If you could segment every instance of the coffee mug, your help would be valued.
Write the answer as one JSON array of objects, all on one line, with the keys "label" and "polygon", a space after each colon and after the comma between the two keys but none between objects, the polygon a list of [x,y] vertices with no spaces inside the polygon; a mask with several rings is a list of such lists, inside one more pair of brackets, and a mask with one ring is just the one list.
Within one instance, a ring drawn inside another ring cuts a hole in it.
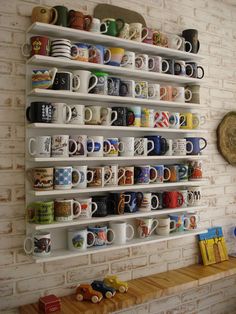
[{"label": "coffee mug", "polygon": [[112,147],[111,146],[110,142],[109,142],[106,140],[104,140],[103,136],[89,136],[87,142],[87,151],[88,157],[103,157],[105,153],[109,153]]},{"label": "coffee mug", "polygon": [[120,156],[125,157],[130,157],[134,156],[134,137],[120,137],[120,142],[124,143],[123,144],[123,150],[119,152]]},{"label": "coffee mug", "polygon": [[182,35],[186,41],[190,42],[192,49],[188,52],[194,53],[198,53],[200,47],[200,43],[198,39],[198,30],[194,29],[187,29],[182,32]]},{"label": "coffee mug", "polygon": [[[112,176],[112,170],[104,166],[102,167],[91,167],[89,168],[90,172],[88,174],[88,187],[104,187],[110,180]],[[90,173],[92,172],[93,173],[92,180],[90,174]]]},{"label": "coffee mug", "polygon": [[164,33],[158,30],[155,30],[154,34],[153,35],[153,45],[164,47],[168,47],[168,36]]},{"label": "coffee mug", "polygon": [[186,89],[190,91],[192,95],[192,98],[188,101],[185,102],[195,103],[199,104],[200,102],[200,85],[188,85],[187,87],[186,85]]},{"label": "coffee mug", "polygon": [[201,180],[203,176],[202,169],[202,161],[195,160],[197,161],[189,161],[189,180],[192,181]]},{"label": "coffee mug", "polygon": [[130,213],[136,212],[137,210],[137,193],[135,192],[125,192],[125,194],[124,194],[126,199],[128,200],[125,204],[125,206],[124,211]]},{"label": "coffee mug", "polygon": [[[67,237],[68,243],[68,249],[72,251],[85,250],[90,247],[94,245],[95,241],[95,235],[93,232],[89,231],[87,231],[87,229],[78,230],[74,229],[70,229],[69,228]],[[88,243],[88,236],[89,238],[89,242],[91,243]]]},{"label": "coffee mug", "polygon": [[[186,66],[187,66],[188,66],[188,70],[187,67],[186,68],[186,75],[187,75],[194,78],[201,79],[204,77],[204,69],[201,65],[200,67],[196,62],[188,62],[190,61],[186,62]],[[199,68],[201,71],[200,75],[199,73]],[[192,72],[191,70],[192,67]]]},{"label": "coffee mug", "polygon": [[121,64],[122,59],[125,53],[125,52],[124,48],[115,47],[111,47],[109,48],[110,54],[111,56],[109,61],[108,64],[108,65],[115,66],[120,66]]},{"label": "coffee mug", "polygon": [[37,167],[35,168],[29,169],[26,171],[26,175],[29,180],[32,184],[33,189],[37,191],[53,190],[53,168],[51,167]]},{"label": "coffee mug", "polygon": [[[106,226],[100,227],[102,226],[98,226],[92,227],[90,226],[86,229],[89,231],[93,233],[95,237],[95,241],[93,245],[96,246],[102,246],[104,245],[113,243],[115,239],[115,235],[114,231]],[[108,234],[109,232],[112,236],[110,240],[108,240]],[[90,239],[89,240],[90,242]]]},{"label": "coffee mug", "polygon": [[[149,165],[140,165],[134,167],[134,183],[137,184],[147,184],[155,182],[155,181],[157,178],[157,170],[153,167]],[[150,177],[150,171],[152,170],[154,174],[152,180]]]},{"label": "coffee mug", "polygon": [[106,23],[101,23],[100,19],[96,18],[93,17],[92,23],[89,31],[95,33],[102,34],[107,32],[107,27]]},{"label": "coffee mug", "polygon": [[194,72],[193,66],[189,63],[186,62],[182,60],[174,60],[174,73],[175,75],[186,76],[186,75],[192,77],[192,76]]},{"label": "coffee mug", "polygon": [[128,107],[127,118],[127,122],[128,126],[140,127],[141,125],[141,106],[130,106],[132,107]]},{"label": "coffee mug", "polygon": [[124,21],[124,20],[120,18],[116,19],[110,18],[104,18],[106,19],[102,19],[102,22],[106,24],[107,30],[108,31],[104,32],[105,35],[114,36],[119,36],[120,33],[124,27],[125,22]]},{"label": "coffee mug", "polygon": [[128,241],[132,240],[134,236],[134,227],[126,222],[118,221],[116,222],[112,222],[109,224],[115,235],[113,243],[119,245],[125,244]]},{"label": "coffee mug", "polygon": [[[75,201],[77,201],[80,205],[81,212],[79,216],[79,219],[91,219],[93,214],[96,212],[98,207],[96,203],[92,201],[92,198],[75,198]],[[74,212],[78,212],[79,208],[77,209],[76,203],[75,203],[74,208]]]},{"label": "coffee mug", "polygon": [[144,26],[140,23],[130,23],[129,26],[130,29],[129,30],[131,38],[130,39],[134,41],[141,42],[148,36],[148,32],[147,28],[143,27]]},{"label": "coffee mug", "polygon": [[[77,157],[81,156],[82,157],[86,157],[87,155],[87,135],[71,135],[70,138],[74,140],[69,143],[69,150],[73,152],[74,150],[74,154],[70,153],[70,157]],[[92,142],[91,140],[91,150],[93,150],[94,144],[93,140]]]},{"label": "coffee mug", "polygon": [[179,36],[175,34],[169,34],[167,35],[168,39],[168,48],[179,50],[182,44],[182,38]]},{"label": "coffee mug", "polygon": [[171,139],[166,139],[166,144],[167,148],[166,146],[166,151],[164,155],[168,156],[172,156],[173,154],[173,140]]},{"label": "coffee mug", "polygon": [[127,68],[134,69],[135,69],[135,52],[129,51],[125,51],[125,52],[122,58],[120,66]]},{"label": "coffee mug", "polygon": [[37,88],[42,89],[47,89],[53,86],[56,79],[57,69],[58,68],[52,68],[50,69],[33,69],[32,72],[32,78],[31,76],[32,84],[32,88],[35,89]]},{"label": "coffee mug", "polygon": [[92,216],[95,217],[104,217],[108,215],[109,211],[110,200],[108,196],[106,195],[97,195],[99,196],[94,196],[92,197],[92,201],[96,206],[97,210],[95,211],[93,211]]},{"label": "coffee mug", "polygon": [[[88,110],[85,115],[86,120],[89,120],[85,122],[87,123],[85,124],[94,125],[101,125],[104,120],[106,121],[106,117],[109,113],[109,109],[111,108],[108,108],[100,106],[92,105],[94,106],[87,106],[84,108],[88,109]],[[91,117],[91,119],[87,119]],[[111,113],[110,114],[111,116]],[[115,116],[115,113],[114,114]]]},{"label": "coffee mug", "polygon": [[[105,186],[117,186],[118,182],[118,166],[117,164],[113,164],[111,165],[106,165],[105,168],[105,173],[107,173],[107,177],[108,179],[105,184]],[[111,172],[111,176],[110,174]]]},{"label": "coffee mug", "polygon": [[77,45],[72,45],[71,41],[67,39],[63,39],[61,38],[59,39],[55,39],[51,40],[51,46],[50,53],[52,57],[61,58],[66,60],[75,59],[78,57]]},{"label": "coffee mug", "polygon": [[185,188],[186,189],[182,189],[178,191],[183,195],[184,202],[181,206],[182,208],[186,208],[186,207],[190,206],[190,204],[189,200],[192,199],[193,195],[193,193],[189,191]]},{"label": "coffee mug", "polygon": [[108,126],[113,125],[113,123],[117,120],[118,116],[118,115],[117,111],[112,109],[113,108],[108,108],[102,107],[101,112],[101,125],[105,125]]},{"label": "coffee mug", "polygon": [[[171,170],[163,165],[154,165],[153,168],[155,168],[156,172],[154,172],[151,168],[150,173],[150,178],[152,181],[155,177],[156,179],[152,182],[155,183],[162,183],[170,180],[171,174]],[[157,176],[156,174],[157,172]]]},{"label": "coffee mug", "polygon": [[52,201],[36,201],[38,202],[34,202],[27,205],[27,210],[26,208],[27,214],[27,220],[29,223],[46,224],[50,224],[54,222],[54,202]]},{"label": "coffee mug", "polygon": [[142,108],[141,115],[141,127],[146,127],[153,128],[154,126],[154,119],[155,111],[154,109]]},{"label": "coffee mug", "polygon": [[[119,141],[119,139],[115,137],[111,138],[111,137],[107,138],[106,137],[106,142],[104,148],[104,156],[109,157],[118,157],[119,153],[123,151],[124,150],[124,146],[123,142]],[[110,142],[110,146],[109,144]]]},{"label": "coffee mug", "polygon": [[190,112],[183,112],[185,113],[181,113],[180,118],[180,128],[183,129],[191,129],[189,130],[193,129],[193,114]]},{"label": "coffee mug", "polygon": [[132,166],[120,166],[118,170],[118,185],[133,185],[134,183],[134,167]]},{"label": "coffee mug", "polygon": [[35,55],[40,55],[49,56],[50,48],[50,42],[48,37],[44,36],[32,36],[30,39],[30,44],[28,43],[24,43],[21,47],[21,51],[23,56],[27,57],[31,57]]},{"label": "coffee mug", "polygon": [[[176,221],[174,220],[172,220],[168,217],[162,217],[158,218],[158,227],[156,229],[156,234],[160,235],[161,236],[167,236],[173,231],[176,229]],[[172,226],[174,227],[171,227]]]},{"label": "coffee mug", "polygon": [[193,212],[193,213],[188,212],[188,213],[185,214],[185,218],[188,218],[189,220],[189,224],[187,226],[187,230],[191,230],[198,229],[200,226],[199,221],[200,223],[200,216],[197,214]]},{"label": "coffee mug", "polygon": [[192,193],[190,197],[189,198],[189,205],[192,206],[200,206],[202,201],[201,202],[202,198],[202,192],[201,187],[190,187],[189,186],[188,191]]},{"label": "coffee mug", "polygon": [[155,118],[154,127],[157,128],[169,128],[170,124],[169,119],[169,112],[167,111],[156,111],[155,114]]},{"label": "coffee mug", "polygon": [[185,115],[183,115],[177,112],[170,112],[169,115],[169,128],[176,129],[178,129],[182,127],[182,126],[185,122],[185,117],[186,119]]},{"label": "coffee mug", "polygon": [[166,208],[178,208],[182,206],[184,202],[183,196],[181,192],[177,191],[168,191],[163,193],[163,207]]},{"label": "coffee mug", "polygon": [[74,60],[80,61],[83,62],[89,62],[89,45],[84,43],[76,42],[73,46],[71,50],[72,55]]},{"label": "coffee mug", "polygon": [[71,110],[71,118],[69,122],[72,124],[84,125],[85,123],[89,123],[92,119],[92,110],[88,107],[83,106],[85,105],[77,104],[72,104],[74,105],[69,105],[69,106]]},{"label": "coffee mug", "polygon": [[104,95],[108,95],[108,73],[99,71],[96,71],[92,73],[94,74],[97,79],[97,81],[96,86],[95,84],[92,90],[91,88],[91,93],[96,94]]},{"label": "coffee mug", "polygon": [[46,158],[50,157],[51,153],[51,136],[39,136],[35,137],[31,137],[28,142],[28,151],[31,156],[42,158]]},{"label": "coffee mug", "polygon": [[82,165],[80,166],[74,166],[75,169],[78,170],[79,174],[79,177],[77,172],[73,172],[72,177],[72,182],[77,182],[78,180],[78,183],[76,187],[79,189],[85,189],[87,188],[87,184],[92,182],[94,178],[94,172],[90,170],[88,170],[88,166],[86,165]]},{"label": "coffee mug", "polygon": [[73,71],[74,76],[79,80],[79,85],[77,89],[76,88],[76,92],[87,94],[88,93],[97,85],[98,81],[98,80],[97,76],[89,71],[85,70],[75,70],[77,71]]},{"label": "coffee mug", "polygon": [[[196,155],[200,154],[202,150],[206,148],[207,144],[207,142],[205,138],[199,137],[188,137],[186,138],[187,142],[187,150],[191,151],[187,153],[189,155]],[[192,145],[193,149],[191,150],[190,149]],[[201,143],[203,143],[202,147],[201,144]]]},{"label": "coffee mug", "polygon": [[206,123],[206,116],[202,115],[199,113],[193,113],[192,115],[193,129],[200,129],[198,128]]},{"label": "coffee mug", "polygon": [[80,81],[78,77],[79,76],[74,75],[70,72],[62,71],[56,73],[55,79],[53,83],[52,88],[54,90],[59,90],[74,91],[78,91],[78,90],[80,86]]},{"label": "coffee mug", "polygon": [[156,84],[150,83],[148,85],[148,98],[150,99],[157,100],[161,100],[160,88],[160,84]]},{"label": "coffee mug", "polygon": [[135,138],[134,141],[134,155],[137,156],[148,156],[150,153],[154,148],[154,143],[153,139],[145,138]]},{"label": "coffee mug", "polygon": [[124,97],[130,97],[134,98],[135,97],[142,97],[142,88],[140,83],[133,80],[128,80],[122,79],[120,83],[120,87],[119,96]]},{"label": "coffee mug", "polygon": [[131,199],[131,196],[126,194],[122,192],[113,192],[109,194],[109,198],[110,202],[109,207],[109,214],[114,215],[123,215],[125,210],[126,204],[129,204]]},{"label": "coffee mug", "polygon": [[57,12],[57,19],[55,24],[60,26],[67,27],[68,25],[68,11],[67,7],[60,5],[56,6],[54,6],[54,10],[55,8]]},{"label": "coffee mug", "polygon": [[50,24],[55,24],[57,20],[58,16],[57,10],[54,8],[49,8],[41,6],[38,6],[33,8],[31,16],[31,22],[33,23],[38,22]]},{"label": "coffee mug", "polygon": [[166,165],[166,168],[169,169],[168,173],[166,169],[165,168],[164,174],[169,178],[168,182],[178,182],[188,174],[188,168],[187,168],[183,165]]},{"label": "coffee mug", "polygon": [[158,226],[158,221],[157,219],[149,218],[139,218],[141,219],[137,219],[137,227],[138,237],[141,238],[149,237],[155,230]]},{"label": "coffee mug", "polygon": [[[161,191],[159,192],[154,192],[153,195],[156,195],[158,198],[158,208],[156,209],[160,210],[158,209],[163,209],[163,193],[165,193]],[[154,207],[156,206],[155,199],[153,199],[154,203],[153,205]]]},{"label": "coffee mug", "polygon": [[[54,189],[59,190],[65,190],[70,189],[73,187],[77,187],[80,181],[80,174],[78,170],[74,168],[69,166],[67,167],[61,166],[60,168],[59,166],[54,168]],[[77,173],[78,179],[77,181],[73,182],[72,177],[73,173]]]},{"label": "coffee mug", "polygon": [[92,19],[93,19],[91,15],[85,15],[81,12],[72,10],[70,10],[68,14],[68,25],[69,27],[81,30],[86,30],[87,32],[90,28],[92,23]]},{"label": "coffee mug", "polygon": [[169,217],[170,219],[175,221],[176,225],[176,228],[171,232],[175,231],[173,232],[181,232],[189,229],[190,222],[189,218],[185,217],[185,215],[183,214],[169,214]]},{"label": "coffee mug", "polygon": [[[51,254],[51,236],[50,232],[36,232],[30,236],[26,237],[24,241],[24,250],[26,254],[33,254],[33,256],[42,257],[47,256]],[[30,243],[30,249],[28,249],[28,243]]]},{"label": "coffee mug", "polygon": [[108,82],[108,95],[113,96],[119,96],[120,94],[121,79],[117,77],[110,76],[109,75],[107,80]]},{"label": "coffee mug", "polygon": [[192,93],[190,89],[183,87],[175,87],[175,89],[174,91],[172,100],[175,102],[182,102],[180,103],[188,102],[190,101],[192,97]]},{"label": "coffee mug", "polygon": [[[51,149],[51,153],[52,157],[63,157],[61,158],[69,157],[69,154],[74,154],[77,150],[77,144],[75,140],[70,138],[69,139],[69,135],[54,135],[52,136]],[[74,146],[72,147],[71,145],[69,146],[72,142]],[[74,150],[69,150],[72,149]]]},{"label": "coffee mug", "polygon": [[[113,126],[127,126],[127,108],[125,107],[112,107],[112,110],[117,113],[116,114],[117,115],[116,120],[115,119],[112,123]],[[112,118],[116,117],[115,116],[115,114],[116,113],[112,114]]]},{"label": "coffee mug", "polygon": [[26,116],[27,120],[31,123],[39,122],[40,123],[51,123],[52,121],[52,107],[51,103],[45,102],[31,102],[30,106],[26,108]]},{"label": "coffee mug", "polygon": [[130,32],[130,25],[128,23],[124,23],[124,27],[123,28],[120,32],[118,36],[119,38],[128,39],[130,40],[135,34],[135,32]]},{"label": "coffee mug", "polygon": [[90,45],[88,49],[89,53],[89,62],[93,63],[102,64],[107,64],[110,62],[111,58],[111,53],[110,49],[108,49],[101,45]]},{"label": "coffee mug", "polygon": [[[149,192],[138,192],[138,201],[137,208],[138,206],[138,211],[143,212],[149,212],[158,208],[159,204],[159,200],[157,196],[156,195]],[[154,204],[154,198],[155,200],[155,207]]]},{"label": "coffee mug", "polygon": [[65,103],[52,103],[52,123],[61,124],[65,124],[70,122],[72,117],[72,111],[70,106]]},{"label": "coffee mug", "polygon": [[[73,219],[77,218],[80,216],[81,212],[81,206],[79,202],[74,200],[67,200],[61,199],[63,200],[57,199],[54,202],[54,213],[55,221],[60,222],[73,221]],[[77,210],[76,215],[73,211],[74,205],[78,206],[77,207]]]},{"label": "coffee mug", "polygon": [[191,154],[193,151],[193,146],[192,142],[186,139],[173,139],[173,155],[178,156],[186,156],[187,154]]}]

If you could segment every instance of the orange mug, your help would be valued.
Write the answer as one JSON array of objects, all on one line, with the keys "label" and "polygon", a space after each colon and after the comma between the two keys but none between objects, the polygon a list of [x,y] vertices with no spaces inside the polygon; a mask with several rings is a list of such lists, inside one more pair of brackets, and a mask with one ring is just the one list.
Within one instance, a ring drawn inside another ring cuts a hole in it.
[{"label": "orange mug", "polygon": [[32,23],[36,22],[40,22],[50,24],[55,24],[57,20],[58,16],[57,10],[54,8],[48,8],[40,6],[38,6],[33,8],[31,18]]},{"label": "orange mug", "polygon": [[88,31],[90,29],[92,22],[93,19],[91,15],[85,15],[81,12],[72,10],[69,11],[69,16],[68,25],[69,27],[77,29],[84,30]]}]

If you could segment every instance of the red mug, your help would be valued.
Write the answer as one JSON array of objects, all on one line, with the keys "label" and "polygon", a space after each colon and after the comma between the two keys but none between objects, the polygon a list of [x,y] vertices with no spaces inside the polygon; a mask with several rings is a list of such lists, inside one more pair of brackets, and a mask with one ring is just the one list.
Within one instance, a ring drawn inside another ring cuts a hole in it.
[{"label": "red mug", "polygon": [[69,17],[68,26],[72,28],[89,31],[90,27],[91,27],[92,21],[93,19],[91,15],[84,15],[82,12],[71,10],[69,12]]},{"label": "red mug", "polygon": [[48,37],[42,36],[34,36],[30,38],[30,44],[26,43],[22,45],[21,49],[23,56],[27,57],[31,57],[34,55],[40,55],[49,56],[50,50],[50,42]]},{"label": "red mug", "polygon": [[166,208],[178,208],[182,206],[184,202],[184,199],[183,194],[177,191],[168,191],[163,193],[163,207]]}]

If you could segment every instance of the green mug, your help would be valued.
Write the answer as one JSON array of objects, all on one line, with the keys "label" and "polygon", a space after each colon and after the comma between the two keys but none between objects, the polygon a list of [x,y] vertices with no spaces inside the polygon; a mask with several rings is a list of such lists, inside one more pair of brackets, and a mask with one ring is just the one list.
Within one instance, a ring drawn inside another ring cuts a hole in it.
[{"label": "green mug", "polygon": [[106,23],[107,29],[106,33],[104,33],[105,35],[114,36],[119,36],[120,33],[123,29],[125,24],[124,20],[119,18],[117,19],[109,18],[105,18],[107,19],[103,19],[102,22]]},{"label": "green mug", "polygon": [[37,201],[39,202],[34,202],[29,204],[27,207],[27,214],[28,222],[32,223],[45,224],[50,224],[54,222],[54,202],[52,201],[43,202],[41,201]]},{"label": "green mug", "polygon": [[57,5],[59,6],[54,6],[54,9],[56,9],[58,15],[55,25],[64,26],[62,27],[67,27],[68,25],[68,9],[64,6]]}]

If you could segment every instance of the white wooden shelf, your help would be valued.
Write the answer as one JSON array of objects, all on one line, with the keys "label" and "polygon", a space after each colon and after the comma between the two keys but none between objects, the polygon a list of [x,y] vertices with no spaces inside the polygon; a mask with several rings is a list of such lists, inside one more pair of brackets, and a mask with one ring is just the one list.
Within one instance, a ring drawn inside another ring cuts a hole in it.
[{"label": "white wooden shelf", "polygon": [[32,123],[27,125],[28,128],[52,129],[71,129],[84,130],[88,130],[115,131],[129,131],[133,132],[134,131],[140,132],[171,133],[175,134],[178,133],[183,134],[187,133],[198,134],[205,133],[209,132],[207,130],[199,129],[179,129],[163,128],[159,128],[137,127],[115,126],[92,125],[88,125],[66,124],[44,123]]},{"label": "white wooden shelf", "polygon": [[201,206],[196,206],[167,209],[153,210],[149,212],[140,212],[140,211],[132,213],[125,213],[122,215],[110,215],[103,217],[94,217],[90,219],[76,219],[72,221],[68,222],[55,222],[51,224],[38,224],[28,223],[28,227],[32,230],[43,230],[63,228],[84,225],[102,223],[113,221],[118,221],[122,220],[138,218],[143,217],[149,217],[165,215],[182,212],[193,212],[203,209],[208,208],[206,207],[208,206],[205,205]]},{"label": "white wooden shelf", "polygon": [[181,60],[187,60],[198,61],[204,58],[197,54],[190,53],[168,48],[161,47],[152,45],[119,38],[90,32],[78,30],[70,28],[54,25],[44,23],[36,22],[31,25],[28,29],[27,32],[31,34],[44,35],[59,38],[65,38],[70,39],[76,42],[83,42],[88,43],[101,44],[108,47],[122,47],[130,51],[138,51],[142,53],[148,53],[146,54],[156,55],[173,58],[177,58]]},{"label": "white wooden shelf", "polygon": [[144,160],[158,160],[162,161],[171,160],[192,160],[207,159],[209,155],[187,155],[185,156],[135,156],[129,157],[131,156],[107,157],[57,157],[43,158],[39,157],[31,158],[26,159],[31,162],[81,162],[81,161],[85,162],[89,162],[100,161],[100,162],[107,161],[113,161],[117,162],[122,161],[130,161],[137,160],[135,161]]},{"label": "white wooden shelf", "polygon": [[35,55],[27,61],[28,65],[43,66],[57,67],[71,69],[82,69],[92,71],[104,71],[110,74],[119,76],[124,77],[132,77],[132,79],[156,81],[182,83],[197,84],[201,84],[203,80],[193,78],[186,76],[180,76],[154,72],[126,68],[124,67],[112,66],[101,64],[97,64],[89,62],[83,62],[72,60],[66,60],[62,58],[59,58],[47,56]]},{"label": "white wooden shelf", "polygon": [[89,248],[83,251],[82,250],[77,252],[75,251],[70,251],[66,249],[62,249],[54,250],[54,252],[52,248],[52,252],[49,256],[41,257],[33,257],[36,263],[39,263],[60,260],[80,256],[87,255],[104,252],[111,252],[115,250],[143,245],[148,244],[161,242],[166,241],[183,238],[193,236],[200,234],[208,232],[206,229],[197,229],[195,230],[180,232],[174,232],[167,236],[154,235],[147,238],[141,239],[136,238],[122,245],[106,245],[98,247],[99,246]]},{"label": "white wooden shelf", "polygon": [[156,190],[161,188],[165,188],[167,189],[171,187],[195,186],[199,186],[206,185],[208,182],[207,178],[202,180],[190,181],[185,181],[170,183],[148,184],[141,184],[122,186],[106,186],[102,188],[100,187],[90,187],[83,189],[77,189],[75,188],[67,190],[57,190],[41,191],[29,190],[27,193],[36,197],[43,196],[73,195],[77,194],[96,193],[104,192],[121,191],[149,190],[154,189]]},{"label": "white wooden shelf", "polygon": [[108,95],[88,94],[66,91],[55,90],[45,89],[34,89],[29,92],[28,96],[35,97],[42,97],[62,99],[68,99],[85,101],[90,102],[94,102],[114,104],[119,104],[119,106],[135,105],[155,107],[176,108],[191,108],[204,109],[205,107],[204,105],[192,103],[183,103],[175,102],[163,101],[148,99],[143,99],[131,97],[112,96]]}]

